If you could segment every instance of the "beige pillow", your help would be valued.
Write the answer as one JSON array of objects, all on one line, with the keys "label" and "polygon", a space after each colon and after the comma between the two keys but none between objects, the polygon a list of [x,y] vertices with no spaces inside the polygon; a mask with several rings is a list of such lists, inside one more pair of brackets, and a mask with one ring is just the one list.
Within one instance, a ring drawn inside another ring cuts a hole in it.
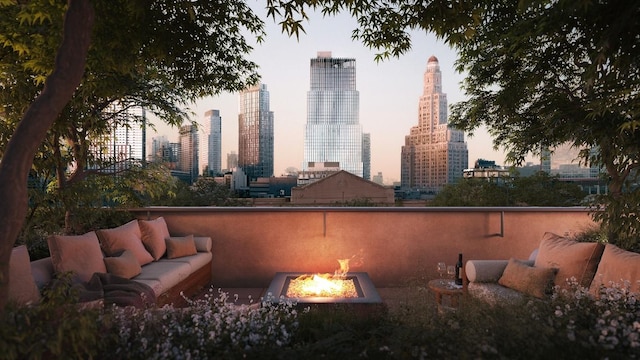
[{"label": "beige pillow", "polygon": [[130,279],[136,276],[141,273],[141,267],[136,258],[134,254],[129,250],[124,250],[119,256],[105,257],[104,260],[106,266],[107,272],[112,274],[123,278]]},{"label": "beige pillow", "polygon": [[599,295],[600,284],[606,287],[611,286],[611,282],[623,285],[623,281],[630,281],[630,292],[640,293],[640,254],[624,250],[612,244],[606,244],[605,248],[594,278],[589,290],[594,295]]},{"label": "beige pillow", "polygon": [[82,235],[68,236],[54,235],[47,238],[47,240],[51,256],[52,264],[55,272],[60,273],[70,271],[74,273],[73,280],[81,282],[87,282],[95,272],[105,273],[106,269],[103,259],[103,254],[100,248],[99,242],[95,232],[90,232]]},{"label": "beige pillow", "polygon": [[553,268],[548,268],[532,267],[517,259],[511,258],[498,282],[501,285],[521,292],[525,294],[539,298],[543,298],[552,292],[553,286],[553,281],[556,275],[557,270]]},{"label": "beige pillow", "polygon": [[102,229],[96,231],[101,244],[104,251],[107,256],[114,256],[124,250],[129,250],[134,254],[140,265],[144,265],[153,261],[153,257],[145,248],[142,242],[140,229],[137,220],[133,220],[116,228],[108,229]]},{"label": "beige pillow", "polygon": [[155,219],[146,221],[142,219],[138,221],[142,237],[142,241],[145,247],[156,261],[160,259],[166,253],[166,244],[165,239],[171,236],[170,235],[166,223],[163,217],[159,217]]},{"label": "beige pillow", "polygon": [[9,265],[10,272],[9,277],[9,301],[15,302],[19,304],[24,304],[37,303],[40,299],[40,295],[39,290],[35,282],[32,274],[29,254],[25,244],[12,249]]},{"label": "beige pillow", "polygon": [[550,267],[559,269],[555,279],[555,284],[564,289],[569,287],[567,280],[574,277],[582,287],[589,287],[593,278],[604,248],[602,244],[596,243],[578,242],[552,233],[546,232],[540,244],[534,266],[539,267]]},{"label": "beige pillow", "polygon": [[170,259],[182,257],[184,256],[195,255],[197,251],[193,237],[193,235],[190,235],[182,237],[170,237],[166,239],[167,251],[167,258]]}]

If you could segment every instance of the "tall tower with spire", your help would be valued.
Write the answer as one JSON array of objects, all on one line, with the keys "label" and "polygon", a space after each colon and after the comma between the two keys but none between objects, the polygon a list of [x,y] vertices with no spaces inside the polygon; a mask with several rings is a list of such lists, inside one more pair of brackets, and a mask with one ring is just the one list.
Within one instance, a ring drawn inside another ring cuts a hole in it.
[{"label": "tall tower with spire", "polygon": [[442,92],[442,77],[438,60],[435,56],[431,56],[428,60],[423,79],[423,93],[419,100],[418,113],[418,124],[412,127],[409,135],[405,136],[405,143],[401,151],[401,188],[437,193],[444,185],[456,182],[463,175],[463,171],[468,165],[468,152],[463,132],[449,127],[447,120],[447,101],[446,94]]}]

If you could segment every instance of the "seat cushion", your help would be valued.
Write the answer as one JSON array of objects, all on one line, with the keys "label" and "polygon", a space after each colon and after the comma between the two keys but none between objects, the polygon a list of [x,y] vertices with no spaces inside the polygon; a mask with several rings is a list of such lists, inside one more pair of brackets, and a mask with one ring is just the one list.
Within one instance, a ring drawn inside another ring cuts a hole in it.
[{"label": "seat cushion", "polygon": [[467,289],[469,294],[474,297],[482,300],[492,305],[507,304],[516,303],[522,301],[527,298],[525,294],[516,290],[505,287],[496,283],[482,283],[477,282],[473,283],[469,283]]},{"label": "seat cushion", "polygon": [[187,262],[173,262],[162,260],[157,262],[153,262],[142,267],[141,273],[132,279],[137,280],[155,280],[159,281],[163,292],[171,288],[189,276],[193,272],[191,265]]}]

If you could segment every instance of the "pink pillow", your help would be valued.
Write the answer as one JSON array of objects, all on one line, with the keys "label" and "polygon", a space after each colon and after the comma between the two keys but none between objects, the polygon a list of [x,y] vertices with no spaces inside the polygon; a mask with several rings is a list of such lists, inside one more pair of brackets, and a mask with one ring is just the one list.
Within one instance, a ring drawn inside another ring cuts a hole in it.
[{"label": "pink pillow", "polygon": [[142,242],[140,229],[137,220],[133,220],[116,228],[96,230],[96,232],[106,256],[114,256],[124,250],[129,250],[134,254],[140,265],[144,265],[153,261],[153,257],[145,248]]},{"label": "pink pillow", "polygon": [[534,266],[539,267],[546,267],[557,268],[558,272],[555,279],[555,284],[562,288],[568,288],[567,279],[575,278],[580,285],[588,288],[593,278],[604,247],[601,243],[580,242],[548,232],[544,235],[539,247]]},{"label": "pink pillow", "polygon": [[558,269],[549,268],[532,267],[517,259],[511,258],[498,282],[501,285],[538,298],[544,298],[553,291],[553,281]]},{"label": "pink pillow", "polygon": [[124,250],[119,256],[109,257],[105,257],[104,261],[108,272],[112,274],[123,278],[130,279],[140,274],[141,272],[141,267],[136,258],[132,252],[128,250]]},{"label": "pink pillow", "polygon": [[55,272],[60,273],[70,271],[74,273],[73,281],[88,282],[95,272],[104,273],[107,271],[103,260],[103,256],[98,239],[95,232],[90,232],[83,235],[70,236],[54,235],[47,238],[53,267]]},{"label": "pink pillow", "polygon": [[10,272],[9,277],[9,297],[10,301],[14,301],[21,304],[37,303],[40,299],[40,293],[32,275],[29,253],[25,245],[12,248],[12,251],[9,263]]},{"label": "pink pillow", "polygon": [[145,247],[152,256],[155,261],[159,260],[166,252],[166,246],[165,239],[171,236],[170,235],[166,223],[163,217],[159,217],[155,219],[147,221],[143,220],[138,221],[142,236],[142,241]]},{"label": "pink pillow", "polygon": [[630,292],[640,293],[640,254],[633,252],[624,250],[612,244],[606,244],[605,248],[594,278],[589,290],[594,295],[598,295],[600,286],[610,287],[612,282],[624,286],[623,281],[630,281]]},{"label": "pink pillow", "polygon": [[193,235],[189,235],[182,237],[171,237],[166,239],[167,247],[167,258],[171,259],[198,254],[197,251],[194,240]]}]

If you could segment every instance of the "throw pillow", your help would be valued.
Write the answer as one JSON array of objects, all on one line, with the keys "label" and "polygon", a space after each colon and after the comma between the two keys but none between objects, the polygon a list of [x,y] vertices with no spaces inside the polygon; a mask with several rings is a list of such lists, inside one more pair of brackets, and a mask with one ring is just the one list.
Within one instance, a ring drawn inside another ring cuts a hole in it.
[{"label": "throw pillow", "polygon": [[136,276],[141,273],[141,267],[137,259],[133,253],[129,250],[125,250],[117,256],[109,257],[105,257],[104,260],[106,266],[107,272],[112,274],[123,278],[130,279]]},{"label": "throw pillow", "polygon": [[167,258],[170,259],[182,257],[191,255],[195,255],[197,252],[193,235],[189,235],[182,237],[170,237],[166,239],[167,251]]},{"label": "throw pillow", "polygon": [[140,229],[137,220],[133,220],[116,228],[108,229],[102,229],[96,231],[101,244],[104,251],[107,256],[113,256],[124,250],[129,250],[134,254],[140,265],[144,265],[153,261],[153,257],[145,248],[142,242]]},{"label": "throw pillow", "polygon": [[166,244],[165,239],[171,236],[170,235],[166,223],[163,217],[159,217],[153,220],[140,220],[138,221],[142,236],[142,241],[145,247],[152,256],[155,261],[159,260],[166,252]]},{"label": "throw pillow", "polygon": [[19,304],[24,304],[37,303],[40,299],[40,293],[32,275],[29,254],[26,245],[21,245],[12,249],[9,265],[10,272],[9,277],[9,301],[15,302]]},{"label": "throw pillow", "polygon": [[74,273],[73,280],[77,282],[87,282],[95,272],[99,272],[103,273],[107,271],[103,260],[103,254],[100,248],[100,244],[95,232],[90,232],[83,235],[67,236],[56,235],[50,236],[47,240],[51,256],[52,264],[55,272],[60,273],[70,271]]},{"label": "throw pillow", "polygon": [[567,281],[573,277],[582,287],[589,287],[593,278],[604,249],[603,244],[595,243],[579,242],[552,233],[546,232],[540,244],[538,254],[535,261],[534,266],[539,267],[552,267],[558,269],[558,274],[556,275],[555,284],[564,289],[570,288]]},{"label": "throw pillow", "polygon": [[589,290],[592,294],[597,296],[601,285],[608,287],[613,283],[624,286],[624,281],[630,281],[630,292],[640,293],[640,254],[633,252],[624,250],[612,244],[606,244],[605,248],[594,278]]},{"label": "throw pillow", "polygon": [[538,298],[543,298],[552,291],[553,285],[553,281],[556,275],[557,270],[553,268],[548,268],[532,267],[517,259],[511,258],[498,282],[501,285]]}]

